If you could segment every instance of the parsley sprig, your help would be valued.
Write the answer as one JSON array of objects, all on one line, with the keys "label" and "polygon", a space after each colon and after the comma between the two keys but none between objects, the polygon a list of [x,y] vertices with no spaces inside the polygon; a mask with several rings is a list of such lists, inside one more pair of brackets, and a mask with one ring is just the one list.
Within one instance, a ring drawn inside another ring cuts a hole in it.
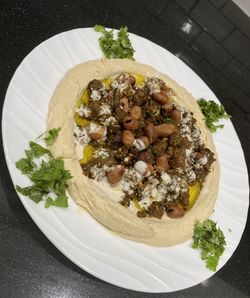
[{"label": "parsley sprig", "polygon": [[[16,162],[16,167],[32,181],[32,185],[25,187],[16,186],[16,190],[23,195],[28,197],[36,203],[41,201],[45,201],[45,207],[47,208],[51,206],[68,207],[68,198],[66,194],[67,184],[67,180],[71,179],[72,177],[69,171],[64,169],[64,161],[61,159],[55,159],[52,155],[51,151],[37,143],[31,141],[29,144],[29,149],[25,151],[25,157]],[[45,134],[44,140],[47,145],[52,145],[58,135],[60,128],[48,130]],[[39,159],[41,159],[39,164]]]},{"label": "parsley sprig", "polygon": [[99,32],[103,35],[99,38],[99,44],[103,52],[105,57],[109,59],[118,58],[122,59],[124,58],[133,59],[133,55],[135,51],[132,46],[131,42],[129,39],[128,33],[128,29],[125,25],[125,27],[121,27],[117,35],[117,37],[115,40],[114,36],[114,30],[112,30],[108,31],[104,26],[100,25],[95,25],[94,30],[95,28],[95,31]]},{"label": "parsley sprig", "polygon": [[210,219],[196,224],[194,228],[193,242],[192,247],[195,249],[201,249],[201,259],[205,261],[207,268],[212,271],[216,271],[220,256],[221,256],[225,249],[226,241],[223,233],[220,229],[216,227],[216,223]]},{"label": "parsley sprig", "polygon": [[221,119],[229,119],[231,116],[226,113],[224,106],[218,104],[211,100],[207,101],[203,98],[198,99],[198,103],[205,118],[205,121],[207,126],[211,131],[212,132],[217,132],[215,131],[219,128],[223,128],[225,126],[222,124],[214,124],[216,123]]}]

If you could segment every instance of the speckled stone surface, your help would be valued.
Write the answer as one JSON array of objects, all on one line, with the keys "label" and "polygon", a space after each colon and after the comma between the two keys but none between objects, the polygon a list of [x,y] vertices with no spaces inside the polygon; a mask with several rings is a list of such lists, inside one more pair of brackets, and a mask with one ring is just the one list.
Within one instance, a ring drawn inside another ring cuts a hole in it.
[{"label": "speckled stone surface", "polygon": [[[209,85],[230,113],[244,150],[249,169],[250,163],[250,91],[249,87],[250,77],[250,41],[248,36],[249,20],[240,10],[235,10],[231,1],[207,1],[133,0],[120,1],[110,0],[103,1],[97,0],[49,0],[0,0],[0,102],[1,108],[9,82],[20,62],[38,44],[58,33],[75,28],[92,26],[97,23],[116,28],[126,24],[130,31],[147,38],[161,45],[180,57]],[[59,252],[40,231],[26,212],[15,192],[5,162],[1,139],[0,154],[0,297],[100,297],[250,297],[250,291],[250,228],[248,223],[240,243],[232,257],[224,267],[211,278],[205,282],[192,288],[170,294],[148,294],[130,291],[103,282],[80,269]],[[183,25],[187,23],[193,24],[189,33],[182,30]]]}]

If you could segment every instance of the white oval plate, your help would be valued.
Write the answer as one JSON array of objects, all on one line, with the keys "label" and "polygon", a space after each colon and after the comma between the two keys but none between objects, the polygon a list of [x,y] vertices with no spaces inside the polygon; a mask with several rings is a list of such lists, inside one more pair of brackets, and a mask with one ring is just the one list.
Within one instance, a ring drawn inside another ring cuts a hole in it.
[{"label": "white oval plate", "polygon": [[[117,286],[139,291],[150,292],[171,292],[187,288],[202,282],[214,274],[206,268],[200,257],[199,252],[191,248],[191,240],[183,244],[167,248],[156,248],[123,239],[110,232],[97,222],[87,213],[83,211],[70,199],[69,208],[65,209],[55,208],[45,209],[42,203],[37,205],[30,200],[18,194],[24,206],[34,221],[51,242],[64,254],[78,266],[97,277]],[[46,123],[49,101],[58,82],[69,69],[82,62],[103,57],[97,41],[99,36],[92,28],[83,28],[62,33],[51,38],[39,45],[25,58],[16,71],[9,85],[4,104],[2,122],[2,132],[5,155],[10,174],[14,185],[28,185],[29,181],[15,168],[15,162],[23,156],[29,142],[46,130]],[[218,199],[211,218],[216,221],[224,232],[227,244],[225,251],[220,260],[218,270],[228,261],[239,243],[246,223],[248,206],[248,191],[249,193],[247,170],[240,142],[230,121],[225,121],[225,127],[214,135],[214,141],[218,152],[221,169],[221,178]],[[141,37],[130,34],[131,41],[136,51],[135,59],[139,62],[151,65],[160,71],[167,74],[183,86],[197,98],[202,97],[218,101],[214,94],[202,80],[186,65],[179,59],[163,48]]]}]

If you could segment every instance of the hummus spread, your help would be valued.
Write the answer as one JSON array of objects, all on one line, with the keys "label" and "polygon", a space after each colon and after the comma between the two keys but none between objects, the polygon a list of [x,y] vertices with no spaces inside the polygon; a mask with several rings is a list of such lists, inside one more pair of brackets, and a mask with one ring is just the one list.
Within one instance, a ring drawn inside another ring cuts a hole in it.
[{"label": "hummus spread", "polygon": [[[77,103],[92,80],[104,80],[124,74],[137,74],[147,78],[158,78],[166,84],[174,95],[174,101],[179,110],[184,109],[190,112],[196,120],[196,124],[200,132],[200,139],[208,151],[214,152],[216,160],[215,149],[210,131],[206,127],[202,114],[198,105],[192,95],[170,78],[151,67],[137,62],[125,59],[104,59],[83,63],[68,71],[57,87],[50,102],[48,122],[48,129],[61,127],[61,131],[56,141],[50,148],[55,158],[63,158],[66,169],[70,170],[73,178],[68,182],[69,186],[68,190],[74,201],[87,210],[93,217],[107,228],[128,239],[156,246],[171,246],[185,241],[191,238],[193,234],[193,227],[195,222],[207,219],[213,210],[218,191],[219,177],[219,165],[217,160],[213,161],[209,169],[210,173],[205,177],[197,200],[194,205],[186,211],[184,216],[175,219],[166,214],[159,216],[147,216],[138,211],[134,205],[126,209],[126,200],[121,202],[123,190],[120,183],[113,185],[104,179],[91,179],[85,175],[79,161],[82,157],[82,151],[75,139],[76,131],[75,117]],[[88,125],[88,135],[81,135],[82,139],[91,137],[95,141],[99,126],[93,122]],[[142,139],[136,139],[133,144],[138,151],[145,149]],[[100,94],[92,89],[91,97],[94,102],[100,100]],[[134,169],[140,171],[145,164],[141,161],[137,161]],[[161,180],[169,180],[168,174],[162,173]],[[79,111],[85,115],[89,113],[87,107]],[[109,112],[107,107],[103,107],[102,114]],[[107,132],[103,127],[102,135],[106,138]],[[107,178],[111,183],[113,178],[107,174]],[[159,89],[151,92],[159,93]],[[130,123],[122,123],[125,127]],[[158,101],[162,100],[155,96]]]}]

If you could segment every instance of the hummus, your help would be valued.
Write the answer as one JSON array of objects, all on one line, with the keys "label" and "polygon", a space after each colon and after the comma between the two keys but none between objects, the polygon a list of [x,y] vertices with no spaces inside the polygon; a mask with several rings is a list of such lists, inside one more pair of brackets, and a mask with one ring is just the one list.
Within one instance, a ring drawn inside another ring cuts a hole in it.
[{"label": "hummus", "polygon": [[[201,132],[201,138],[206,147],[215,153],[215,149],[210,131],[206,127],[202,114],[198,105],[192,95],[170,78],[149,66],[125,59],[100,60],[90,61],[79,65],[68,71],[57,87],[50,102],[48,122],[48,129],[61,127],[61,131],[55,143],[51,146],[51,150],[55,158],[63,158],[65,163],[65,168],[71,171],[73,178],[68,182],[69,186],[68,191],[75,202],[87,210],[93,217],[107,228],[128,239],[135,241],[144,243],[155,246],[171,246],[185,241],[191,238],[193,234],[193,227],[195,222],[207,219],[213,210],[218,191],[219,177],[219,165],[217,159],[212,165],[209,173],[204,180],[199,196],[193,207],[181,218],[174,219],[164,215],[161,220],[151,217],[139,218],[132,208],[126,208],[119,203],[119,199],[121,196],[121,190],[120,186],[112,187],[104,181],[96,181],[84,175],[79,162],[79,151],[75,142],[74,135],[74,117],[76,102],[93,79],[102,80],[112,77],[121,73],[133,73],[145,76],[158,78],[165,82],[174,92],[176,103],[193,113],[197,125]],[[92,132],[96,132],[96,126],[93,124],[90,128]],[[98,100],[98,94],[92,94],[94,100]],[[140,148],[141,144],[137,142],[136,146]]]}]

